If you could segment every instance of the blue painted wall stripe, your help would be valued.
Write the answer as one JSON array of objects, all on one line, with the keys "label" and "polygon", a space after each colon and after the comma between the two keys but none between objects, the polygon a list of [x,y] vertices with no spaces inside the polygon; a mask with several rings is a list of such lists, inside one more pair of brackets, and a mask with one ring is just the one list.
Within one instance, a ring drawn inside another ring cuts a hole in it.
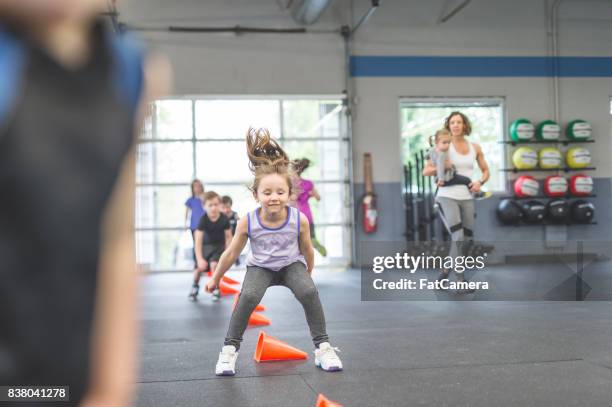
[{"label": "blue painted wall stripe", "polygon": [[436,56],[351,56],[351,68],[352,76],[359,77],[551,77],[556,68],[559,77],[612,77],[612,57],[557,57],[505,56],[488,57]]}]

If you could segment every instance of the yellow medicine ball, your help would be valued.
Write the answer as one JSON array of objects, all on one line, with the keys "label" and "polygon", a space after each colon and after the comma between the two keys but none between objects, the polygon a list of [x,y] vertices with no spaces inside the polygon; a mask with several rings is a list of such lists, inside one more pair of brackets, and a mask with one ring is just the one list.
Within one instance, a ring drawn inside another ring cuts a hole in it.
[{"label": "yellow medicine ball", "polygon": [[540,168],[545,169],[549,169],[560,168],[562,164],[562,157],[561,153],[557,148],[553,147],[545,147],[540,150],[538,155],[539,157],[539,164]]},{"label": "yellow medicine ball", "polygon": [[566,154],[566,159],[567,163],[570,168],[583,168],[588,167],[591,163],[591,157],[590,152],[586,148],[580,147],[573,147],[568,150]]},{"label": "yellow medicine ball", "polygon": [[538,156],[537,152],[533,149],[528,147],[520,147],[514,152],[512,157],[512,161],[514,165],[517,169],[533,169],[537,167],[538,161]]}]

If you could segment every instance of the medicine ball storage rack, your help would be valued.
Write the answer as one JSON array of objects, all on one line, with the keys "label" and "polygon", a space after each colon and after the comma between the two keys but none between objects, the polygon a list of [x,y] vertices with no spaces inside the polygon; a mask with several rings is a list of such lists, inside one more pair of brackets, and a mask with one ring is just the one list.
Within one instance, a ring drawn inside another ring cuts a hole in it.
[{"label": "medicine ball storage rack", "polygon": [[504,196],[500,196],[499,199],[507,199],[520,200],[543,199],[568,199],[566,200],[574,199],[593,198],[598,196],[595,194],[589,194],[591,195],[577,196],[569,195],[558,197],[551,197],[543,195],[541,195],[530,197],[517,197],[512,195]]},{"label": "medicine ball storage rack", "polygon": [[[594,206],[583,198],[592,198],[598,196],[593,193],[585,195],[576,195],[569,192],[559,196],[540,195],[530,196],[507,195],[498,197],[500,203],[497,212],[500,226],[550,226],[597,225],[592,219]],[[512,139],[499,141],[499,144],[509,145],[513,147],[526,147],[539,144],[565,146],[571,144],[594,143],[594,138],[576,139],[570,138],[568,129],[568,138],[544,140],[535,138],[520,140],[515,139],[516,134],[512,134]],[[580,168],[570,167],[567,162],[566,165],[553,168],[515,168],[517,167],[499,169],[499,171],[507,173],[527,173],[548,172],[563,173],[593,171],[597,167],[584,167]],[[571,215],[565,215],[566,219],[550,217],[547,216],[553,216],[552,212],[542,218],[540,212],[525,212],[531,209],[541,211],[541,205],[545,205],[547,213],[553,207],[561,209],[558,205],[563,205],[571,208]],[[522,214],[518,220],[513,220],[517,207]],[[529,220],[528,213],[535,217],[537,213],[538,218]],[[564,200],[566,204],[556,203],[555,200]],[[526,119],[517,119],[516,122],[526,122]],[[514,122],[510,129],[511,134],[515,125]],[[573,214],[574,208],[578,211],[578,215]],[[584,212],[582,216],[579,211]],[[542,151],[540,149],[539,158]]]},{"label": "medicine ball storage rack", "polygon": [[559,168],[549,168],[545,169],[541,168],[528,169],[504,168],[500,169],[500,171],[505,172],[511,172],[515,173],[522,172],[557,172],[561,171],[565,172],[580,171],[589,171],[596,170],[596,167],[571,168],[569,167],[561,167]]},{"label": "medicine ball storage rack", "polygon": [[505,140],[503,141],[499,141],[499,144],[509,144],[513,146],[513,147],[518,146],[522,146],[532,144],[554,144],[556,145],[561,144],[565,146],[569,144],[595,143],[595,140],[543,140],[527,141],[523,141]]}]

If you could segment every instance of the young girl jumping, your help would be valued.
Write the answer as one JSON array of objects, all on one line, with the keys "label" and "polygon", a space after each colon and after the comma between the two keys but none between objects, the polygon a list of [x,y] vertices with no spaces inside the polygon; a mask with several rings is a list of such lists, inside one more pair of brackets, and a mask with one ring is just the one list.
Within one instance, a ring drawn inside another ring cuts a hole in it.
[{"label": "young girl jumping", "polygon": [[310,237],[308,220],[298,209],[287,206],[292,190],[292,179],[294,175],[287,155],[265,129],[249,129],[246,139],[249,167],[255,177],[251,189],[255,199],[261,206],[238,221],[235,235],[229,247],[222,255],[212,278],[206,285],[206,291],[211,292],[218,286],[225,272],[229,269],[250,239],[251,251],[247,259],[247,271],[239,299],[231,318],[228,332],[215,369],[217,375],[234,375],[238,350],[250,316],[270,286],[281,285],[288,287],[304,307],[307,321],[315,348],[315,365],[326,371],[342,371],[342,363],[330,343],[326,331],[324,313],[311,275],[314,265],[314,253]]}]

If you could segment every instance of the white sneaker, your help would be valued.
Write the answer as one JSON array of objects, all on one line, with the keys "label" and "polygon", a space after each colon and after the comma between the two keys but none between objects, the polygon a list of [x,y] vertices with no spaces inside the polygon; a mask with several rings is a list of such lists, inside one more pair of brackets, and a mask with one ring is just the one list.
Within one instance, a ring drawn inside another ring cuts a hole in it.
[{"label": "white sneaker", "polygon": [[231,345],[223,346],[222,350],[219,355],[219,358],[216,365],[215,372],[217,376],[231,376],[235,375],[235,366],[238,354],[235,347]]},{"label": "white sneaker", "polygon": [[314,350],[315,356],[315,365],[325,371],[331,372],[342,371],[343,369],[342,363],[340,359],[335,352],[340,349],[332,347],[328,342],[324,342],[319,345],[319,348]]}]

